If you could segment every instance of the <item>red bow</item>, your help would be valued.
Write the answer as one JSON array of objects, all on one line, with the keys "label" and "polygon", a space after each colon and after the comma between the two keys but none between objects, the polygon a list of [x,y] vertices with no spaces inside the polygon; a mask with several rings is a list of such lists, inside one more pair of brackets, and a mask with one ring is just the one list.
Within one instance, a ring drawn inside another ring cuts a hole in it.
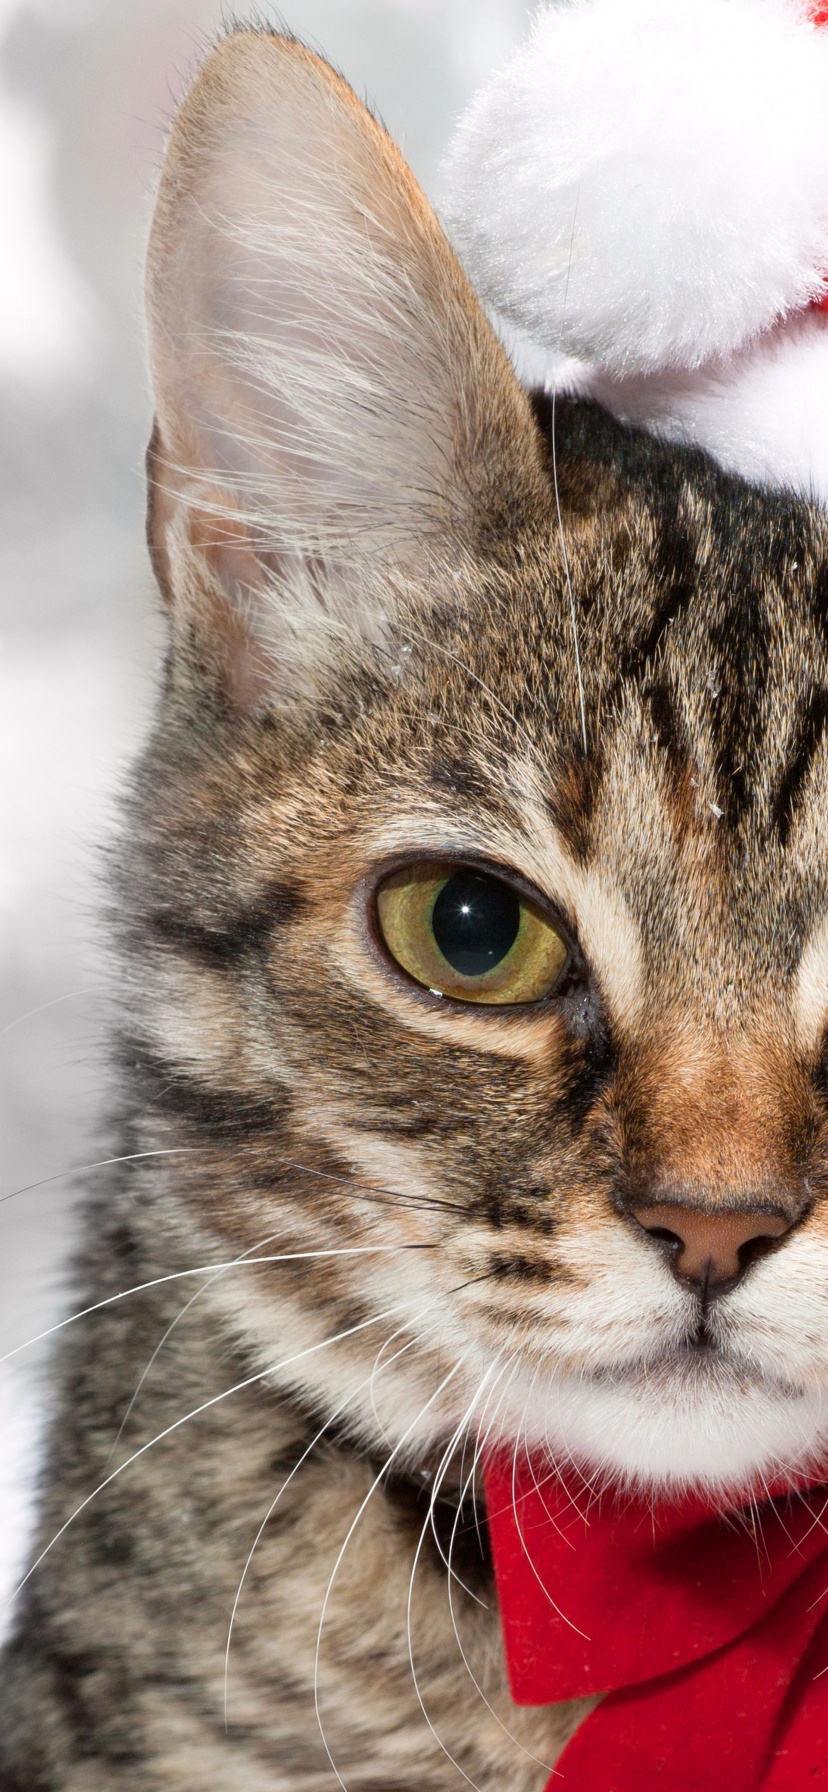
[{"label": "red bow", "polygon": [[723,1515],[700,1499],[656,1505],[625,1495],[590,1495],[585,1485],[523,1459],[495,1458],[485,1468],[486,1497],[510,1683],[517,1704],[540,1705],[587,1695],[605,1695],[568,1744],[548,1783],[552,1792],[781,1792],[828,1788],[828,1489],[822,1486],[770,1498]]}]

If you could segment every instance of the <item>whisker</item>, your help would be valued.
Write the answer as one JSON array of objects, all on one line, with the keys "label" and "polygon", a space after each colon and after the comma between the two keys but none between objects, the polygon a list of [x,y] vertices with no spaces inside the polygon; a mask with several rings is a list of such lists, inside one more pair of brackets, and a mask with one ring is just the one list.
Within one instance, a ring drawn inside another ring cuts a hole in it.
[{"label": "whisker", "polygon": [[[486,1420],[489,1402],[503,1376],[511,1369],[512,1377],[515,1371],[508,1358],[486,1397],[486,1402],[478,1424],[477,1443],[471,1472],[463,1484],[450,1538],[447,1589],[452,1628],[462,1663],[479,1697],[505,1736],[525,1755],[548,1773],[552,1770],[551,1766],[534,1755],[504,1724],[479,1685],[466,1655],[460,1635],[453,1600],[453,1580],[478,1604],[486,1606],[464,1584],[451,1568],[451,1556],[464,1499],[473,1479],[478,1457],[494,1426],[504,1395],[510,1384],[509,1380],[488,1423],[486,1435],[481,1444],[480,1431]],[[434,1505],[451,1458],[462,1436],[468,1434],[468,1427],[474,1408],[499,1360],[495,1360],[480,1384],[444,1454],[436,1475],[429,1514],[420,1536],[410,1574],[407,1613],[407,1635],[409,1658],[415,1689],[424,1718],[439,1747],[466,1781],[478,1791],[475,1783],[445,1745],[427,1711],[418,1681],[413,1652],[412,1623],[412,1608],[416,1571],[430,1518],[433,1526]],[[447,1559],[440,1548],[441,1560]]]},{"label": "whisker", "polygon": [[[576,1461],[570,1448],[565,1445],[563,1449],[563,1459],[571,1470],[580,1486],[587,1494],[586,1512],[581,1514],[588,1521],[593,1508],[600,1506],[605,1484],[599,1469],[589,1474],[582,1463]],[[552,1472],[558,1474],[558,1460],[561,1454],[560,1445],[554,1453],[548,1438],[548,1427],[546,1427],[548,1454],[553,1465]],[[548,1411],[548,1399],[553,1386],[557,1395],[559,1416],[561,1403],[561,1387],[551,1382],[547,1386],[547,1398],[545,1411]],[[557,1436],[564,1435],[565,1427],[559,1423],[557,1427]]]},{"label": "whisker", "polygon": [[412,1629],[412,1607],[416,1573],[425,1539],[430,1526],[434,1526],[433,1513],[435,1501],[449,1462],[460,1438],[466,1430],[475,1403],[496,1366],[497,1359],[486,1372],[447,1447],[438,1467],[428,1511],[414,1554],[409,1580],[406,1613],[406,1635],[409,1663],[414,1688],[421,1711],[430,1732],[441,1751],[456,1769],[466,1783],[477,1792],[481,1792],[477,1784],[459,1763],[441,1738],[427,1710],[418,1679],[414,1657]]},{"label": "whisker", "polygon": [[[584,760],[588,758],[588,747],[584,692],[575,603],[560,498],[556,443],[556,413],[557,383],[552,392],[551,421],[551,438],[553,483],[558,525],[570,613],[574,650]],[[579,187],[574,210],[565,287],[562,302],[561,324],[558,351],[560,356],[562,344],[571,275],[575,233],[580,192]]]},{"label": "whisker", "polygon": [[519,1429],[516,1433],[512,1454],[511,1502],[517,1534],[521,1548],[534,1577],[548,1603],[569,1629],[589,1642],[590,1638],[563,1611],[556,1603],[539,1573],[528,1548],[520,1522],[517,1493],[517,1461],[521,1439],[521,1433]]},{"label": "whisker", "polygon": [[[533,1486],[542,1506],[547,1519],[561,1539],[569,1542],[570,1549],[576,1547],[565,1535],[547,1502],[543,1489],[553,1479],[559,1479],[556,1465],[551,1465],[549,1474],[539,1481],[535,1466],[534,1456],[529,1446],[527,1428],[528,1406],[537,1381],[538,1372],[536,1368],[528,1391],[519,1430],[519,1437],[523,1442],[523,1454],[529,1470]],[[571,1466],[575,1468],[581,1481],[587,1488],[588,1495],[595,1495],[595,1490],[574,1463],[568,1450],[567,1455]],[[589,1523],[589,1515],[590,1506],[588,1501],[585,1522]]]},{"label": "whisker", "polygon": [[378,1201],[382,1204],[404,1205],[423,1210],[434,1209],[465,1217],[474,1216],[475,1210],[470,1206],[429,1196],[415,1196],[366,1183],[353,1176],[341,1176],[331,1172],[327,1172],[280,1155],[273,1154],[273,1161],[304,1173],[360,1192],[363,1199]]},{"label": "whisker", "polygon": [[[369,1383],[364,1381],[348,1395],[326,1420],[294,1465],[271,1502],[259,1526],[244,1565],[232,1608],[225,1652],[224,1677],[224,1730],[228,1731],[228,1696],[230,1652],[235,1621],[245,1582],[259,1543],[281,1498],[299,1470],[308,1459],[327,1430],[357,1398]],[[389,1367],[402,1355],[423,1340],[411,1339],[397,1351],[384,1367]],[[431,1303],[414,1316],[415,1321],[420,1319],[435,1303]],[[376,1368],[376,1357],[369,1380],[373,1381]],[[392,1337],[400,1335],[398,1330]],[[385,1348],[389,1340],[380,1349]]]},{"label": "whisker", "polygon": [[[477,1400],[489,1375],[500,1359],[500,1352],[477,1390],[440,1463],[434,1477],[426,1528],[430,1525],[433,1539],[439,1555],[449,1574],[453,1573],[450,1562],[444,1550],[436,1528],[435,1509],[444,1476],[454,1451],[462,1444],[464,1451],[469,1432],[469,1423]],[[470,1598],[485,1608],[485,1603],[455,1574],[456,1582]],[[478,1527],[478,1538],[482,1541]],[[461,1492],[461,1504],[464,1496]]]},{"label": "whisker", "polygon": [[[415,1196],[364,1182],[350,1175],[343,1176],[314,1167],[277,1153],[270,1153],[271,1161],[300,1172],[359,1192],[359,1197],[381,1204],[405,1205],[416,1209],[445,1211],[461,1216],[474,1214],[472,1207],[430,1196]],[[0,1198],[0,1205],[64,1179],[71,1179],[96,1170],[139,1161],[212,1150],[212,1146],[191,1145],[143,1151],[116,1156],[68,1168],[13,1191]]]},{"label": "whisker", "polygon": [[76,1177],[99,1169],[142,1160],[189,1153],[198,1148],[186,1146],[151,1150],[111,1157],[60,1171],[10,1192],[0,1198],[0,1206],[27,1193],[34,1192],[55,1182]]},{"label": "whisker", "polygon": [[[385,1350],[400,1334],[402,1327],[398,1327],[384,1342],[375,1356],[368,1385],[372,1412],[377,1428],[386,1444],[391,1448],[391,1442],[376,1405],[374,1386],[376,1376],[386,1365],[381,1362]],[[390,1361],[395,1361],[400,1352],[395,1352]]]},{"label": "whisker", "polygon": [[143,1445],[107,1476],[74,1510],[33,1562],[23,1578],[14,1589],[4,1609],[9,1609],[29,1580],[72,1524],[103,1491],[153,1448],[193,1419],[249,1387],[259,1384],[282,1370],[367,1329],[415,1304],[411,1301],[402,1303],[358,1323],[333,1337],[294,1353],[261,1371],[252,1374],[212,1397],[176,1420]]},{"label": "whisker", "polygon": [[465,1352],[442,1379],[438,1386],[411,1422],[390,1453],[360,1505],[341,1546],[329,1579],[320,1616],[314,1662],[314,1705],[321,1739],[332,1770],[343,1792],[349,1792],[336,1765],[328,1743],[322,1719],[319,1694],[319,1670],[324,1624],[335,1580],[351,1539],[371,1499],[384,1480],[393,1463],[424,1416],[461,1369],[470,1352]]},{"label": "whisker", "polygon": [[197,1301],[233,1267],[243,1264],[253,1257],[253,1253],[262,1249],[283,1233],[273,1233],[260,1240],[232,1264],[219,1266],[185,1303],[167,1327],[144,1368],[123,1416],[107,1460],[107,1465],[112,1460],[124,1431],[147,1377],[172,1333]]},{"label": "whisker", "polygon": [[532,737],[516,716],[491,688],[465,661],[442,644],[412,628],[410,624],[406,624],[404,632],[452,663],[465,673],[467,677],[479,687],[490,700],[512,724],[518,734],[527,746],[532,757],[543,774],[544,778],[548,777],[549,767],[544,762]]},{"label": "whisker", "polygon": [[102,989],[94,987],[69,992],[41,1003],[18,1015],[0,1029],[0,1040],[4,1039],[10,1032],[34,1017],[67,1002],[85,997],[104,993]]},{"label": "whisker", "polygon": [[[480,1698],[504,1735],[528,1758],[548,1774],[553,1771],[553,1764],[539,1758],[508,1727],[490,1702],[476,1678],[466,1655],[459,1632],[454,1609],[452,1580],[450,1577],[448,1585],[449,1608],[455,1637],[463,1664]],[[449,1559],[454,1546],[460,1511],[469,1486],[473,1484],[478,1462],[493,1430],[498,1416],[500,1402],[489,1421],[484,1438],[480,1436],[481,1427],[486,1418],[485,1408],[478,1427],[476,1445],[470,1474],[462,1489],[461,1500],[449,1542]],[[511,1384],[511,1377],[501,1397],[501,1403]],[[524,1415],[531,1395],[531,1386],[524,1407]],[[512,1379],[516,1371],[516,1365],[512,1370]]]},{"label": "whisker", "polygon": [[84,1318],[142,1292],[187,1278],[202,1275],[213,1278],[217,1272],[224,1273],[238,1267],[253,1267],[259,1264],[275,1264],[319,1258],[402,1253],[408,1251],[428,1251],[438,1249],[437,1244],[430,1242],[407,1242],[399,1245],[347,1247],[279,1254],[255,1258],[246,1253],[239,1257],[214,1265],[204,1265],[163,1275],[118,1292],[95,1303],[62,1320],[0,1356],[0,1365]]}]

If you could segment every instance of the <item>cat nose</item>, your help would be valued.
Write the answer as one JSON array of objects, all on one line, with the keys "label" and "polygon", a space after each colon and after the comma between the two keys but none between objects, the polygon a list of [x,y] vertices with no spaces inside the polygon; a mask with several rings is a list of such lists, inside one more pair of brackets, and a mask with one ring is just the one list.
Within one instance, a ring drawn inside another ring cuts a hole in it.
[{"label": "cat nose", "polygon": [[663,1247],[679,1280],[692,1286],[710,1289],[735,1284],[754,1261],[770,1252],[797,1222],[779,1211],[714,1211],[703,1207],[667,1202],[634,1209],[634,1217],[646,1232]]}]

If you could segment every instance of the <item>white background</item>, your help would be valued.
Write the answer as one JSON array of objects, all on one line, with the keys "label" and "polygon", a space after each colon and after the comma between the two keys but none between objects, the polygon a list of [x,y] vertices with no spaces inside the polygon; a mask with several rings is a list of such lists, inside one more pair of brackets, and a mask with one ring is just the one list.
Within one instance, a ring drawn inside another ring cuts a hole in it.
[{"label": "white background", "polygon": [[[143,353],[140,298],[143,243],[166,122],[193,66],[221,25],[221,8],[210,0],[0,0],[0,1356],[18,1348],[69,1310],[73,1187],[70,1170],[103,1155],[107,1101],[106,1041],[114,979],[106,960],[103,882],[106,841],[115,825],[119,782],[149,715],[161,633],[144,554],[142,460],[150,419]],[[281,14],[258,12],[320,48],[379,110],[431,196],[439,201],[439,166],[454,120],[470,95],[525,31],[531,0],[285,0]],[[0,1612],[23,1553],[48,1358],[31,1348],[0,1364]]]}]

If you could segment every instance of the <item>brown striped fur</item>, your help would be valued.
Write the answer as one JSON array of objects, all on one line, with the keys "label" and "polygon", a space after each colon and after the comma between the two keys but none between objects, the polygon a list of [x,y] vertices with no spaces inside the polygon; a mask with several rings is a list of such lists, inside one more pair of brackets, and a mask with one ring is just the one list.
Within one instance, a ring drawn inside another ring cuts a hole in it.
[{"label": "brown striped fur", "polygon": [[[708,461],[625,430],[595,407],[523,395],[432,215],[393,146],[336,75],[291,40],[241,32],[209,60],[174,129],[150,250],[150,318],[158,422],[151,452],[150,540],[172,632],[157,721],[135,778],[114,903],[126,969],[116,1167],[90,1193],[77,1305],[96,1309],[66,1330],[37,1551],[2,1674],[1,1792],[330,1792],[440,1792],[467,1779],[482,1792],[539,1788],[580,1710],[517,1711],[506,1690],[475,1451],[489,1440],[575,1454],[586,1475],[723,1486],[815,1454],[828,1384],[828,1236],[824,1036],[828,1011],[828,525],[819,511],[728,479]],[[374,937],[371,895],[382,872],[419,853],[494,865],[552,907],[573,946],[571,975],[553,1001],[499,1012],[447,1003],[396,974]],[[700,1314],[630,1210],[665,1194],[732,1207],[765,1200],[797,1222],[787,1241],[707,1314],[709,1352],[690,1363]]]}]

